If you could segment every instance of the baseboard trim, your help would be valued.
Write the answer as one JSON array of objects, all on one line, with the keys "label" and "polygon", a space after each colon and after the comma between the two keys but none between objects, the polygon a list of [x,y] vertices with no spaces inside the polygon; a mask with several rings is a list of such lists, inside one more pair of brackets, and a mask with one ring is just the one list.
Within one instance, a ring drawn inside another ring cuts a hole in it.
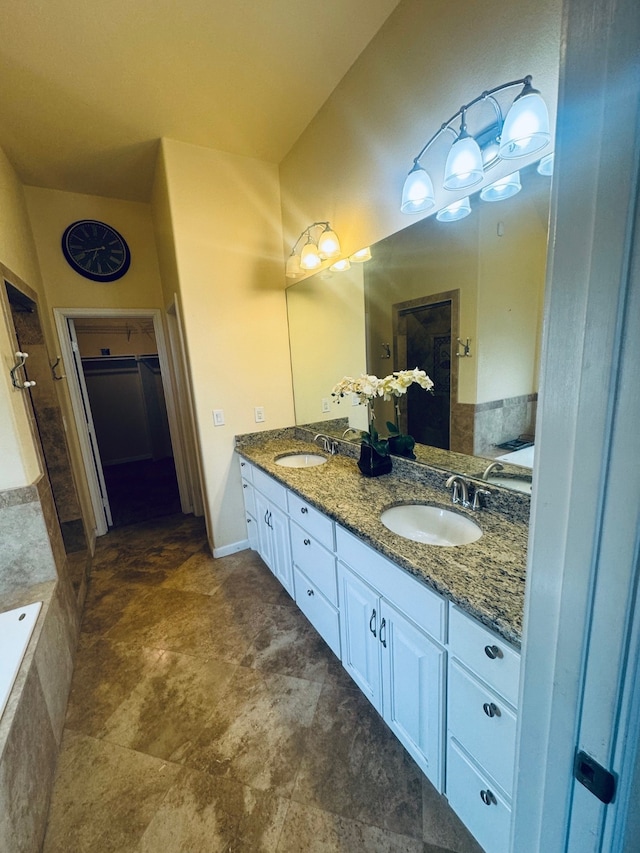
[{"label": "baseboard trim", "polygon": [[213,558],[221,558],[250,548],[250,544],[248,539],[247,539],[219,548],[214,548],[213,553]]}]

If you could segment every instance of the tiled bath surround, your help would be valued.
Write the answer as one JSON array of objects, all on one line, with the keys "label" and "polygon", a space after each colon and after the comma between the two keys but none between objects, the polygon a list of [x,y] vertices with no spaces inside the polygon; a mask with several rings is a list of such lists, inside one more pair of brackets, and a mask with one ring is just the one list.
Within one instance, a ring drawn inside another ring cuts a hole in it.
[{"label": "tiled bath surround", "polygon": [[67,560],[48,478],[42,476],[37,483],[27,487],[0,492],[0,539],[3,543],[0,559],[0,610],[5,611],[37,600],[44,603],[0,724],[0,850],[36,853],[41,846],[58,750],[60,742],[79,628],[79,615],[86,590],[85,563],[81,563],[82,582],[76,596],[69,576]]}]

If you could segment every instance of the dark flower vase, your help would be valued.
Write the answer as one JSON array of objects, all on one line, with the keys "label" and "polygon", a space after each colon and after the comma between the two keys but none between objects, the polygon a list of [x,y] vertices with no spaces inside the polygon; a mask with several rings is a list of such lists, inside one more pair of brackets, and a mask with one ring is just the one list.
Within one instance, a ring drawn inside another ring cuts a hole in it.
[{"label": "dark flower vase", "polygon": [[382,455],[369,445],[362,443],[360,458],[357,464],[359,469],[364,476],[375,477],[391,472],[392,468],[392,458],[388,455]]},{"label": "dark flower vase", "polygon": [[415,441],[411,436],[400,434],[395,435],[391,435],[387,440],[390,453],[395,455],[404,457],[410,459],[417,459],[413,450],[415,446]]}]

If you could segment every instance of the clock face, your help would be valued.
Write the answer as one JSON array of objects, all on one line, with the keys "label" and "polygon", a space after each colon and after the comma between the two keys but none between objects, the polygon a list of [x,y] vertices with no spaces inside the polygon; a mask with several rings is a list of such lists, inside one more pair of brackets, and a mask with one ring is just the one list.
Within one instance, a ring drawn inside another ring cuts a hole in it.
[{"label": "clock face", "polygon": [[112,282],[123,276],[129,268],[131,257],[129,248],[123,237],[113,228],[99,221],[93,220],[80,220],[67,227],[62,238],[62,251],[67,261],[74,270],[83,276],[97,282]]}]

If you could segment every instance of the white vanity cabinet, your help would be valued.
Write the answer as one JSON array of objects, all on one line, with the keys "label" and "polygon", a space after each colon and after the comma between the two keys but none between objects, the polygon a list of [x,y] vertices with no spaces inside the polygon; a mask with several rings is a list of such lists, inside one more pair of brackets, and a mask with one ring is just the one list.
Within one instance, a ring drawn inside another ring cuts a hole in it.
[{"label": "white vanity cabinet", "polygon": [[487,853],[509,853],[520,655],[506,641],[434,591],[255,466],[244,460],[240,461],[249,540],[297,604],[438,791],[445,793],[452,807]]},{"label": "white vanity cabinet", "polygon": [[441,598],[338,526],[336,533],[337,545],[341,634],[344,666],[439,792],[443,789],[444,707],[446,653],[441,643],[444,637],[447,604]]},{"label": "white vanity cabinet", "polygon": [[259,469],[253,468],[252,474],[258,532],[258,552],[266,564],[290,595],[294,597],[293,576],[287,513],[286,489]]},{"label": "white vanity cabinet", "polygon": [[448,729],[446,794],[451,805],[488,853],[508,853],[511,818],[511,802],[515,761],[516,716],[520,655],[504,641],[453,605],[450,609],[449,666],[447,724]]},{"label": "white vanity cabinet", "polygon": [[253,485],[253,468],[244,460],[240,462],[241,468],[243,495],[245,510],[245,514],[247,525],[247,533],[251,549],[259,552],[259,533],[257,521],[257,514],[255,498],[255,493]]},{"label": "white vanity cabinet", "polygon": [[297,496],[289,491],[288,499],[295,596],[296,603],[335,654],[340,658],[341,650],[336,571],[336,561],[334,553],[334,535],[332,522]]}]

